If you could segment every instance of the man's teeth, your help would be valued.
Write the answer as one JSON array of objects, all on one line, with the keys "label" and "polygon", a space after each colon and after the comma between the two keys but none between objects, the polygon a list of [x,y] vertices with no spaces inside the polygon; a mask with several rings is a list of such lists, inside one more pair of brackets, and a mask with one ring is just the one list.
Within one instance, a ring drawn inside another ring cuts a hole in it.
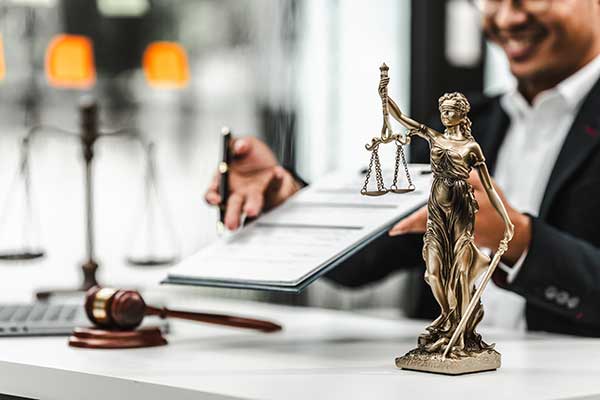
[{"label": "man's teeth", "polygon": [[506,47],[511,51],[521,51],[532,45],[533,41],[532,39],[528,38],[522,38],[518,39],[508,39],[506,42]]}]

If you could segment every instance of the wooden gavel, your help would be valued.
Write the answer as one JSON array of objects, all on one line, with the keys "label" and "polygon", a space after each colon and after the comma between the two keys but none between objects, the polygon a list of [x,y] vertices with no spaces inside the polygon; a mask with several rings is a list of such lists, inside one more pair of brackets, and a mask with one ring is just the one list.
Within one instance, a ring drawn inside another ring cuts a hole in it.
[{"label": "wooden gavel", "polygon": [[264,332],[276,332],[283,328],[279,325],[268,321],[218,314],[177,311],[149,306],[144,301],[139,292],[132,290],[121,290],[110,288],[102,288],[95,286],[88,290],[86,294],[85,307],[88,318],[97,326],[104,329],[117,330],[132,330],[139,326],[145,316],[150,315],[158,316],[163,319],[169,317],[235,327],[258,330]]}]

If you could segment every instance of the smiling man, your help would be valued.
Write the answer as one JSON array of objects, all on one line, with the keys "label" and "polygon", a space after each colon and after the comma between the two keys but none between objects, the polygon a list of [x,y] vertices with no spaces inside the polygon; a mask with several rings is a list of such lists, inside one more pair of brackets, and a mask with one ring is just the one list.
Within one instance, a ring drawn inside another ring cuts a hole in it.
[{"label": "smiling man", "polygon": [[599,38],[600,30],[598,2],[589,0],[540,0],[508,1],[485,0],[477,2],[484,16],[484,29],[489,39],[502,47],[509,61],[511,71],[519,82],[521,91],[529,100],[533,100],[537,94],[553,87],[585,66],[599,54],[600,48]]},{"label": "smiling man", "polygon": [[[481,10],[484,30],[489,40],[501,46],[509,61],[511,71],[518,83],[514,89],[501,96],[472,102],[473,134],[482,148],[508,212],[515,226],[515,234],[494,281],[497,289],[486,304],[494,310],[488,314],[489,323],[511,327],[525,326],[531,329],[600,337],[600,174],[600,4],[600,0],[480,0],[473,3]],[[242,209],[251,216],[260,213],[264,204],[278,205],[300,186],[291,173],[280,168],[267,148],[254,138],[237,140],[233,147],[237,165],[232,167],[232,190],[239,195],[228,203],[226,225],[235,229]],[[330,278],[344,285],[357,286],[378,280],[401,268],[424,268],[420,253],[428,212],[423,208],[397,224],[390,232],[390,237],[381,239],[332,273]],[[479,205],[474,238],[481,247],[491,247],[500,240],[505,226],[493,210],[476,175],[471,180]],[[429,151],[425,144],[414,143],[411,152],[412,161],[429,162]],[[205,196],[210,204],[219,204],[215,182]],[[422,316],[436,314],[431,301],[420,309]],[[235,185],[236,168],[244,185]]]}]

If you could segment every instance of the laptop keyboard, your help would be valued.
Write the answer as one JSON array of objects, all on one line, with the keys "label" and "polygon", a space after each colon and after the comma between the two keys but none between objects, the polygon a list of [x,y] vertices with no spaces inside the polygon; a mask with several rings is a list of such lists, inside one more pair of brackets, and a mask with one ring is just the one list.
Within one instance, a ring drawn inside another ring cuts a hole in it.
[{"label": "laptop keyboard", "polygon": [[[85,313],[84,306],[77,304],[67,304],[57,303],[37,302],[32,304],[0,304],[0,337],[13,336],[36,336],[59,335],[70,335],[75,327],[87,326],[91,325]],[[168,321],[160,319],[154,316],[150,316],[145,318],[142,326],[154,326],[158,327],[165,333],[169,333],[169,326]]]},{"label": "laptop keyboard", "polygon": [[74,304],[59,304],[38,302],[33,304],[0,304],[0,336],[31,335],[52,335],[69,334],[74,327],[89,324],[82,306]]}]

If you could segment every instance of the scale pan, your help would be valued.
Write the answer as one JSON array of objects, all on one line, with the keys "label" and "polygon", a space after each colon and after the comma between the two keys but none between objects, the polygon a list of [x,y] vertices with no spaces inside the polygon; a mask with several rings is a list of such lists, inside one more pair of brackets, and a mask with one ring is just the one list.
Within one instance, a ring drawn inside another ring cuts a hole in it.
[{"label": "scale pan", "polygon": [[24,251],[22,252],[0,252],[0,260],[9,261],[14,261],[31,260],[41,258],[45,256],[45,251]]},{"label": "scale pan", "polygon": [[392,185],[388,191],[396,194],[402,194],[412,192],[417,188],[413,185],[415,184],[410,184],[408,187],[404,188],[399,188],[395,185]]},{"label": "scale pan", "polygon": [[135,266],[161,266],[172,265],[176,263],[178,259],[176,257],[154,258],[141,258],[127,257],[126,260],[128,264]]},{"label": "scale pan", "polygon": [[386,194],[387,192],[388,194],[388,190],[377,190],[375,191],[361,191],[361,194],[367,196],[381,196]]},{"label": "scale pan", "polygon": [[397,194],[400,194],[412,192],[416,189],[414,188],[405,188],[401,189],[390,189],[389,192]]}]

